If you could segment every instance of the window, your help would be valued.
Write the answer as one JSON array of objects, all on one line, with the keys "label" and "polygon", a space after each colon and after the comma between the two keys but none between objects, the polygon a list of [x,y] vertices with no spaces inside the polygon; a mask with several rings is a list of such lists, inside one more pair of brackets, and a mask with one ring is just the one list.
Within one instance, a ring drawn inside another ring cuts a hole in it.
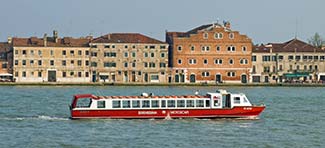
[{"label": "window", "polygon": [[151,80],[159,80],[159,75],[156,75],[154,74],[150,76]]},{"label": "window", "polygon": [[104,57],[116,57],[116,52],[104,52]]},{"label": "window", "polygon": [[246,52],[247,50],[246,46],[243,46],[242,49],[243,52]]},{"label": "window", "polygon": [[161,44],[160,49],[166,49],[166,46],[162,45]]},{"label": "window", "polygon": [[288,60],[293,60],[293,55],[289,55],[288,58]]},{"label": "window", "polygon": [[204,39],[208,39],[208,33],[204,33],[203,36]]},{"label": "window", "polygon": [[189,64],[196,64],[196,59],[189,59]]},{"label": "window", "polygon": [[270,67],[268,66],[264,67],[263,68],[263,72],[267,73],[270,72]]},{"label": "window", "polygon": [[252,61],[255,62],[256,62],[256,58],[258,58],[254,55],[253,57],[252,55]]},{"label": "window", "polygon": [[206,59],[204,59],[203,62],[204,64],[208,64],[208,60]]},{"label": "window", "polygon": [[25,66],[26,64],[26,60],[22,60],[22,65]]},{"label": "window", "polygon": [[74,65],[74,60],[71,60],[70,63],[72,65]]},{"label": "window", "polygon": [[18,65],[19,64],[18,60],[15,60],[15,65]]},{"label": "window", "polygon": [[146,62],[144,62],[144,67],[148,67],[148,63]]},{"label": "window", "polygon": [[281,65],[279,65],[279,70],[282,71],[283,70],[283,66]]},{"label": "window", "polygon": [[154,108],[158,108],[159,106],[159,100],[151,100],[151,107]]},{"label": "window", "polygon": [[116,63],[114,62],[104,62],[104,67],[116,67]]},{"label": "window", "polygon": [[270,56],[262,56],[262,61],[270,61]]},{"label": "window", "polygon": [[155,53],[151,53],[151,57],[155,57]]},{"label": "window", "polygon": [[42,55],[42,51],[40,50],[38,50],[38,55],[41,56]]},{"label": "window", "polygon": [[317,61],[319,57],[318,56],[314,56],[314,60]]},{"label": "window", "polygon": [[166,63],[162,63],[161,61],[160,66],[160,68],[165,68],[166,67]]},{"label": "window", "polygon": [[240,62],[240,64],[248,64],[248,60],[246,59],[241,59]]},{"label": "window", "polygon": [[196,107],[204,107],[204,101],[202,100],[196,100]]},{"label": "window", "polygon": [[149,65],[150,68],[155,68],[155,63],[154,62],[150,62]]},{"label": "window", "polygon": [[296,57],[295,55],[295,58],[298,62],[301,58],[301,56],[297,55]]},{"label": "window", "polygon": [[283,60],[284,59],[283,55],[279,55],[278,58],[279,60]]},{"label": "window", "polygon": [[66,72],[62,72],[62,77],[66,77]]},{"label": "window", "polygon": [[150,106],[150,101],[148,100],[142,100],[142,108],[149,108]]},{"label": "window", "polygon": [[122,107],[125,108],[130,108],[130,100],[123,100],[122,103]]},{"label": "window", "polygon": [[74,76],[74,72],[72,70],[70,73],[70,76]]},{"label": "window", "polygon": [[128,57],[128,52],[124,52],[124,57]]},{"label": "window", "polygon": [[82,55],[82,51],[80,50],[78,50],[78,55]]},{"label": "window", "polygon": [[22,77],[26,77],[26,72],[24,70],[22,73]]},{"label": "window", "polygon": [[33,65],[34,64],[34,60],[30,60],[30,65]]},{"label": "window", "polygon": [[221,49],[221,47],[220,46],[216,46],[216,50],[218,53]]},{"label": "window", "polygon": [[42,60],[38,60],[38,65],[41,66],[42,64]]},{"label": "window", "polygon": [[136,57],[136,53],[134,52],[132,52],[132,57]]},{"label": "window", "polygon": [[148,57],[148,53],[146,51],[144,54],[144,57]]},{"label": "window", "polygon": [[308,56],[308,60],[312,60],[313,58],[313,56]]},{"label": "window", "polygon": [[215,59],[215,64],[222,64],[222,59]]},{"label": "window", "polygon": [[233,59],[229,59],[229,64],[234,64],[234,63]]},{"label": "window", "polygon": [[195,50],[195,46],[191,46],[191,51],[194,51]]},{"label": "window", "polygon": [[320,60],[322,60],[322,62],[325,58],[325,56],[320,56]]},{"label": "window", "polygon": [[209,77],[209,72],[202,72],[202,76],[205,77]]},{"label": "window", "polygon": [[240,97],[234,97],[234,104],[240,104]]},{"label": "window", "polygon": [[165,57],[165,53],[161,53],[161,57],[164,58]]},{"label": "window", "polygon": [[15,50],[15,54],[17,55],[18,54],[18,50]]},{"label": "window", "polygon": [[38,73],[38,77],[42,77],[42,72],[39,71]]},{"label": "window", "polygon": [[166,100],[161,100],[161,106],[162,108],[166,107]]},{"label": "window", "polygon": [[132,108],[140,108],[140,100],[132,100]]},{"label": "window", "polygon": [[112,48],[115,48],[115,45],[112,45]]},{"label": "window", "polygon": [[126,61],[124,64],[125,69],[126,68],[128,67],[128,63]]},{"label": "window", "polygon": [[78,66],[82,66],[82,60],[78,60],[77,63]]},{"label": "window", "polygon": [[194,107],[194,100],[186,100],[186,107]]},{"label": "window", "polygon": [[85,55],[89,55],[89,51],[85,51]]},{"label": "window", "polygon": [[182,51],[182,46],[178,46],[177,49],[179,52]]},{"label": "window", "polygon": [[205,107],[210,107],[210,100],[205,100]]},{"label": "window", "polygon": [[110,45],[105,45],[104,48],[110,48]]},{"label": "window", "polygon": [[89,61],[87,59],[85,62],[86,67],[87,66],[89,66]]},{"label": "window", "polygon": [[227,75],[229,77],[235,77],[235,72],[228,72]]},{"label": "window", "polygon": [[177,100],[177,107],[185,107],[185,100]]},{"label": "window", "polygon": [[115,108],[121,108],[121,101],[119,100],[113,100],[112,103],[113,104],[112,107]]},{"label": "window", "polygon": [[82,77],[82,72],[78,72],[78,77]]},{"label": "window", "polygon": [[296,69],[299,70],[300,68],[299,64],[298,66],[297,64]]},{"label": "window", "polygon": [[128,45],[125,45],[124,48],[128,48]]},{"label": "window", "polygon": [[182,60],[180,59],[178,59],[178,64],[182,64]]},{"label": "window", "polygon": [[233,45],[227,47],[227,51],[232,52],[234,52],[236,50],[235,46],[231,46]]},{"label": "window", "polygon": [[155,49],[155,47],[156,46],[152,45],[148,48],[153,49]]},{"label": "window", "polygon": [[202,46],[202,51],[204,52],[208,52],[210,48],[210,46]]},{"label": "window", "polygon": [[97,108],[105,108],[105,101],[97,101]]},{"label": "window", "polygon": [[30,50],[30,54],[33,55],[34,55],[34,50]]},{"label": "window", "polygon": [[74,55],[74,50],[70,50],[70,55],[74,56],[72,55]]},{"label": "window", "polygon": [[54,66],[54,60],[50,60],[50,65],[53,66]]},{"label": "window", "polygon": [[175,100],[167,100],[168,107],[170,107],[174,108],[175,106]]},{"label": "window", "polygon": [[230,33],[229,35],[229,39],[234,39],[234,33]]},{"label": "window", "polygon": [[97,52],[91,52],[91,56],[93,57],[97,57]]},{"label": "window", "polygon": [[97,67],[97,62],[91,62],[91,67]]},{"label": "window", "polygon": [[132,64],[133,69],[134,68],[136,67],[136,63],[134,61]]},{"label": "window", "polygon": [[54,55],[54,51],[52,50],[50,50],[50,55],[53,56]]},{"label": "window", "polygon": [[89,72],[85,72],[85,77],[89,77]]},{"label": "window", "polygon": [[221,33],[216,33],[214,34],[215,36],[214,35],[215,39],[222,39],[223,38],[223,34]]},{"label": "window", "polygon": [[65,57],[66,53],[66,50],[63,50],[62,52],[62,56],[63,54]]}]

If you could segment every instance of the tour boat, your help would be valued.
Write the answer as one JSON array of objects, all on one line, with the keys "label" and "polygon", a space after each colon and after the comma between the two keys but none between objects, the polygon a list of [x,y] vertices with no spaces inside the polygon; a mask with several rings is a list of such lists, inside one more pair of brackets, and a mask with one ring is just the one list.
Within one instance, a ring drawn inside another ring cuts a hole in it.
[{"label": "tour boat", "polygon": [[224,90],[220,90],[215,93],[208,93],[205,95],[178,95],[158,96],[151,94],[143,93],[138,96],[98,96],[90,94],[79,94],[75,95],[70,106],[71,115],[71,119],[94,118],[130,119],[137,119],[156,118],[160,119],[177,118],[246,118],[253,119],[258,117],[261,112],[265,109],[265,105],[252,105],[245,95],[241,93],[235,95]]}]

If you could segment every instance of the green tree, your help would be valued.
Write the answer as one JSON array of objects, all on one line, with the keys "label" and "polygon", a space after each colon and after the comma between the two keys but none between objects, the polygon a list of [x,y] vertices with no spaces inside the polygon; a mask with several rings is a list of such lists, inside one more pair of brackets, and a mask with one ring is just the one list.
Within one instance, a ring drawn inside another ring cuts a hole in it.
[{"label": "green tree", "polygon": [[323,38],[316,32],[314,36],[313,36],[309,39],[308,40],[309,44],[310,44],[316,47],[321,48],[324,43],[325,45],[325,42]]}]

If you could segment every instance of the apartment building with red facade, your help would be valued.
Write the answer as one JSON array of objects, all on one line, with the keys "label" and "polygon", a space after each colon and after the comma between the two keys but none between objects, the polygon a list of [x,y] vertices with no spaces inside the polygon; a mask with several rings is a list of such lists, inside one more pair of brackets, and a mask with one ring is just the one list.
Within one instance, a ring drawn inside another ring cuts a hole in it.
[{"label": "apartment building with red facade", "polygon": [[218,23],[203,25],[186,32],[166,32],[166,42],[169,43],[169,64],[172,68],[171,75],[169,79],[170,82],[181,83],[222,83],[220,82],[229,83],[245,83],[249,82],[251,68],[252,40],[247,36],[239,33],[238,31],[232,30],[229,22],[224,22],[222,25]]}]

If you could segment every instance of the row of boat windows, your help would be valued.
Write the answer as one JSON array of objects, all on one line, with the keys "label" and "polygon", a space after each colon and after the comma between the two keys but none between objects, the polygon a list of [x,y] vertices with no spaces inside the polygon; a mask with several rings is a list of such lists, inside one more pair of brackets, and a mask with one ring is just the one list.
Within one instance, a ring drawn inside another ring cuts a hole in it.
[{"label": "row of boat windows", "polygon": [[[174,108],[179,107],[177,108],[188,107],[210,107],[210,100],[113,100],[112,103],[112,108],[161,108],[166,108],[166,107],[170,108]],[[105,101],[97,101],[97,108],[106,108],[105,103]],[[220,100],[214,100],[215,107],[216,106],[220,105],[219,101]]]}]

